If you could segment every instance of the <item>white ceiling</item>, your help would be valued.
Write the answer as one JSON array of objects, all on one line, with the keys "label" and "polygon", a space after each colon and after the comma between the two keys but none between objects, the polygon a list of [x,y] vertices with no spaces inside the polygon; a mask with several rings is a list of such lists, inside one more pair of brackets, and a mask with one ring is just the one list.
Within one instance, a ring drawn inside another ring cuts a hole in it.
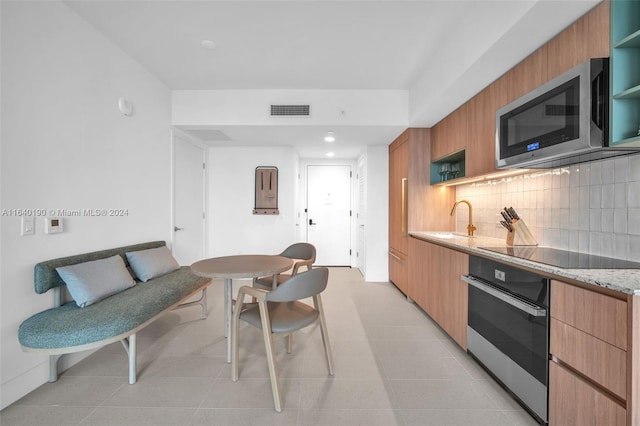
[{"label": "white ceiling", "polygon": [[[64,1],[73,10],[173,90],[258,89],[381,89],[406,90],[411,100],[407,126],[428,126],[434,124],[591,8],[601,0],[459,0],[369,1],[365,0],[311,1],[244,1],[184,0],[162,1],[82,1]],[[302,157],[313,157],[327,150],[317,133],[324,134],[329,128],[266,126],[217,126],[213,128],[199,128],[194,134],[214,145],[286,145],[296,145]],[[358,126],[339,129],[346,136],[335,143],[337,157],[355,157],[363,144],[387,144],[402,130],[397,127]],[[204,50],[199,43],[205,39],[215,41],[215,50]],[[231,140],[220,141],[220,131]]]}]

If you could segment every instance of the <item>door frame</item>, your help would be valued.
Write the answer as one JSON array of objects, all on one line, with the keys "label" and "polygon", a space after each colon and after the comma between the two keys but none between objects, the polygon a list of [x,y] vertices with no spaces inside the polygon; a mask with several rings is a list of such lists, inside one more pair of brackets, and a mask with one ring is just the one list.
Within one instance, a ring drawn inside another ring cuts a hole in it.
[{"label": "door frame", "polygon": [[301,226],[298,227],[298,234],[297,236],[299,241],[306,241],[306,225],[308,222],[308,213],[306,212],[307,194],[307,166],[340,166],[349,165],[352,172],[350,194],[350,202],[352,213],[350,219],[350,247],[351,252],[350,261],[350,267],[358,267],[355,261],[356,243],[356,221],[357,211],[356,196],[357,188],[355,176],[355,172],[357,165],[356,161],[347,159],[343,160],[302,159],[299,163],[299,179],[300,183],[299,188],[300,192],[299,197],[299,211],[298,216],[305,219],[298,222]]},{"label": "door frame", "polygon": [[208,252],[208,228],[207,224],[208,212],[208,156],[207,145],[200,140],[189,134],[177,128],[171,128],[171,151],[170,155],[171,167],[171,185],[170,204],[171,218],[170,231],[171,239],[169,248],[173,250],[176,232],[173,230],[176,225],[175,198],[176,191],[175,178],[176,171],[175,168],[175,162],[176,158],[175,151],[176,138],[178,137],[202,150],[203,156],[202,161],[204,166],[204,170],[202,175],[203,181],[202,205],[203,217],[203,246],[202,248],[205,258]]},{"label": "door frame", "polygon": [[[363,155],[357,159],[354,185],[357,191],[355,195],[356,205],[356,210],[354,223],[356,227],[356,233],[355,250],[356,256],[355,263],[364,278],[366,269],[366,251],[367,243],[366,238],[367,236],[365,227],[366,221],[366,206],[362,203],[366,203],[368,187],[366,179],[367,177],[366,171],[367,161],[367,157]],[[360,180],[364,178],[364,191],[360,192]],[[363,247],[358,246],[361,238],[363,241]]]}]

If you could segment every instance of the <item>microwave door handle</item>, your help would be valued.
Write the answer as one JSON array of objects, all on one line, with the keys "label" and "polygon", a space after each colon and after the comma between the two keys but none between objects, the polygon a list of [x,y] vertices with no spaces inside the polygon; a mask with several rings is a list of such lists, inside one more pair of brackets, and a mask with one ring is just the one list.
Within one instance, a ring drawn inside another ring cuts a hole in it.
[{"label": "microwave door handle", "polygon": [[464,275],[460,278],[467,283],[488,294],[493,296],[510,305],[530,315],[537,317],[546,316],[546,309],[523,301],[513,297],[508,294],[483,283],[479,280],[467,275]]},{"label": "microwave door handle", "polygon": [[604,73],[602,70],[593,80],[591,86],[591,118],[594,123],[599,129],[603,130],[603,125],[604,93]]}]

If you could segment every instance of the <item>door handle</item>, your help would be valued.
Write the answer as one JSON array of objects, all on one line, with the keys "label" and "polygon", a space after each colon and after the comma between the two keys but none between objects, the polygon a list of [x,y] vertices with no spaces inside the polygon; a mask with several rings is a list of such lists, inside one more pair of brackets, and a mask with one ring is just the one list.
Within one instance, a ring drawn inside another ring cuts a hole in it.
[{"label": "door handle", "polygon": [[407,189],[407,178],[402,178],[401,183],[401,235],[403,238],[407,236],[407,193],[406,195]]},{"label": "door handle", "polygon": [[461,279],[465,282],[490,295],[530,315],[535,317],[546,316],[546,309],[544,308],[514,297],[505,292],[499,290],[493,287],[483,283],[483,282],[471,276],[466,275],[462,275]]},{"label": "door handle", "polygon": [[318,223],[314,223],[312,219],[309,219],[309,225],[315,225]]},{"label": "door handle", "polygon": [[185,229],[180,227],[174,226],[174,232],[176,232],[184,230]]}]

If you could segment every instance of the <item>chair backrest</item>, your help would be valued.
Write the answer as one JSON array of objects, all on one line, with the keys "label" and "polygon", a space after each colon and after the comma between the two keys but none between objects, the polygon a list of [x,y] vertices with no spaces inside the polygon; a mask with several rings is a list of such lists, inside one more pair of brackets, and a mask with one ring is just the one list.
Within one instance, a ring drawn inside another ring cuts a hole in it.
[{"label": "chair backrest", "polygon": [[312,263],[314,263],[316,258],[316,247],[309,243],[302,242],[296,243],[286,248],[280,255],[286,257],[294,259],[312,260]]},{"label": "chair backrest", "polygon": [[266,297],[266,301],[277,302],[287,302],[302,299],[316,295],[322,292],[327,287],[329,269],[324,267],[309,270],[293,276],[281,284],[275,289],[269,292]]}]

